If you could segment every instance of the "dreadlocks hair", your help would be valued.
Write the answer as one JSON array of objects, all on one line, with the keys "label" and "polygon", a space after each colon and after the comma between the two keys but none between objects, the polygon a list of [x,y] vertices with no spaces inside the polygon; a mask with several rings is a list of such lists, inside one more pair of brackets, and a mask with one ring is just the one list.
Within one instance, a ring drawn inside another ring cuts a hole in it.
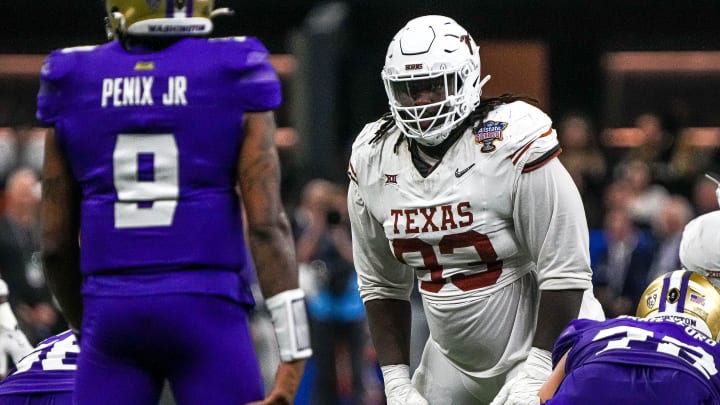
[{"label": "dreadlocks hair", "polygon": [[[517,101],[523,101],[535,106],[539,106],[539,102],[533,98],[505,93],[500,96],[481,100],[479,106],[473,111],[469,115],[459,126],[452,130],[454,132],[458,131],[462,132],[472,125],[474,131],[479,130],[490,111],[495,110],[499,105],[508,104]],[[382,122],[369,143],[375,143],[384,137],[395,125],[395,121],[390,112],[387,112],[381,116]],[[396,154],[400,145],[407,136],[401,135],[392,149]]]},{"label": "dreadlocks hair", "polygon": [[395,125],[395,121],[393,117],[391,112],[385,112],[381,117],[382,123],[375,133],[373,138],[371,139],[369,143],[374,143],[378,141]]}]

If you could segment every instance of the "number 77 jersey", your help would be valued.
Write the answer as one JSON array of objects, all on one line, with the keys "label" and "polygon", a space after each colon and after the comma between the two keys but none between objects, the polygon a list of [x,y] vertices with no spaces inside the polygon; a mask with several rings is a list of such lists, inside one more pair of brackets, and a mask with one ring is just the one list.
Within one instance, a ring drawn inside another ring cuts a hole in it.
[{"label": "number 77 jersey", "polygon": [[[677,385],[677,398],[671,399],[665,398],[659,403],[701,403],[691,399],[705,396],[711,401],[702,403],[720,403],[720,349],[717,342],[692,326],[658,318],[640,318],[623,316],[601,322],[585,319],[574,320],[565,329],[556,342],[553,352],[553,364],[557,363],[562,356],[567,353],[565,368],[568,375],[578,372],[578,378],[567,378],[559,389],[569,393],[577,392],[588,393],[577,384],[587,384],[619,392],[627,389],[627,397],[650,391],[657,391],[659,385],[672,384],[672,381],[656,379],[656,374],[648,374],[648,369],[661,369],[676,370],[675,379],[680,380],[683,375],[690,376],[705,389],[692,389]],[[616,365],[622,366],[614,369],[615,374],[596,375],[593,368],[583,367],[591,364]],[[636,378],[640,371],[647,378]],[[594,394],[590,392],[586,397],[591,398]],[[618,387],[618,381],[625,385]],[[602,393],[599,398],[605,398]]]},{"label": "number 77 jersey", "polygon": [[68,330],[45,340],[41,342],[28,354],[17,363],[15,368],[0,384],[0,396],[10,394],[31,393],[36,394],[54,392],[73,391],[75,383],[75,372],[77,368],[77,358],[80,349],[75,337],[72,332]]},{"label": "number 77 jersey", "polygon": [[[173,292],[196,292],[227,295],[234,299],[247,300],[250,296],[247,287],[243,297],[238,297],[239,274],[249,266],[245,249],[239,199],[236,192],[238,157],[243,144],[243,113],[269,111],[280,105],[280,84],[264,46],[256,38],[183,38],[162,51],[126,51],[117,40],[101,46],[63,49],[52,53],[43,66],[37,116],[45,125],[54,126],[57,143],[68,160],[82,193],[81,220],[81,268],[86,277],[85,292],[104,294],[125,294]],[[159,274],[169,275],[163,279],[142,276]]]},{"label": "number 77 jersey", "polygon": [[476,128],[468,128],[448,150],[434,168],[425,177],[414,165],[411,149],[395,127],[379,138],[375,133],[384,120],[367,125],[355,141],[349,169],[350,184],[349,203],[353,228],[355,262],[360,278],[361,293],[366,301],[375,298],[406,299],[413,282],[413,273],[417,276],[420,291],[426,299],[442,299],[489,293],[536,270],[540,289],[586,289],[590,287],[590,270],[587,250],[587,227],[579,195],[570,177],[555,158],[560,150],[550,119],[538,109],[522,101],[499,106]]}]

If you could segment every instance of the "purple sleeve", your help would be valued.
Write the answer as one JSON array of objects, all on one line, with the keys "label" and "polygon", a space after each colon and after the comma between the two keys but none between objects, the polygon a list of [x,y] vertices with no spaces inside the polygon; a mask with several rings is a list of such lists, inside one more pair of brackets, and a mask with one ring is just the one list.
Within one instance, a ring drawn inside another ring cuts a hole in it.
[{"label": "purple sleeve", "polygon": [[236,43],[241,45],[240,49],[229,49],[228,53],[234,91],[237,96],[235,100],[243,111],[257,112],[273,110],[281,105],[281,85],[276,72],[270,62],[269,52],[261,42],[255,38],[247,37],[235,39]]},{"label": "purple sleeve", "polygon": [[37,98],[37,106],[36,117],[45,125],[51,126],[54,125],[61,111],[61,82],[67,71],[68,58],[59,51],[53,51],[46,59],[41,69],[40,76],[40,89]]},{"label": "purple sleeve", "polygon": [[584,319],[577,319],[570,322],[557,339],[553,349],[552,358],[553,367],[555,367],[565,353],[569,351],[581,337],[582,331],[596,323],[595,321]]}]

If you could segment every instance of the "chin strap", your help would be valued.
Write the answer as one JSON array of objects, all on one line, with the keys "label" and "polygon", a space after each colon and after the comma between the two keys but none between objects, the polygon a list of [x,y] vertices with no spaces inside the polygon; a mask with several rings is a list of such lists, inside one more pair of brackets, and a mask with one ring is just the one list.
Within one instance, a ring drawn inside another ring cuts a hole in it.
[{"label": "chin strap", "polygon": [[482,90],[482,87],[491,79],[491,75],[486,75],[480,82],[478,86],[479,89]]}]

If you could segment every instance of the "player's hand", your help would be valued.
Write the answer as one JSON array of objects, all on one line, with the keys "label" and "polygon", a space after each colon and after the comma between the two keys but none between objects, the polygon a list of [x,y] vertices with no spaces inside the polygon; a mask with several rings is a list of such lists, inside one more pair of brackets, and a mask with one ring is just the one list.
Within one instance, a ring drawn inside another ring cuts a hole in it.
[{"label": "player's hand", "polygon": [[382,367],[387,405],[428,405],[427,401],[417,390],[412,384],[409,375],[409,367],[406,365],[392,365]]},{"label": "player's hand", "polygon": [[271,391],[264,400],[251,403],[247,405],[292,405],[305,367],[306,360],[299,360],[291,362],[281,362],[276,373],[275,382]]},{"label": "player's hand", "polygon": [[490,405],[539,405],[540,403],[538,392],[550,375],[552,370],[551,353],[545,350],[533,347],[527,359],[516,376],[506,382]]},{"label": "player's hand", "polygon": [[387,384],[385,388],[387,399],[387,405],[427,405],[429,404],[409,381],[405,384],[398,386],[388,387]]},{"label": "player's hand", "polygon": [[0,351],[4,355],[9,355],[15,364],[16,364],[26,355],[31,352],[33,348],[24,334],[18,327],[11,329],[0,327]]}]

